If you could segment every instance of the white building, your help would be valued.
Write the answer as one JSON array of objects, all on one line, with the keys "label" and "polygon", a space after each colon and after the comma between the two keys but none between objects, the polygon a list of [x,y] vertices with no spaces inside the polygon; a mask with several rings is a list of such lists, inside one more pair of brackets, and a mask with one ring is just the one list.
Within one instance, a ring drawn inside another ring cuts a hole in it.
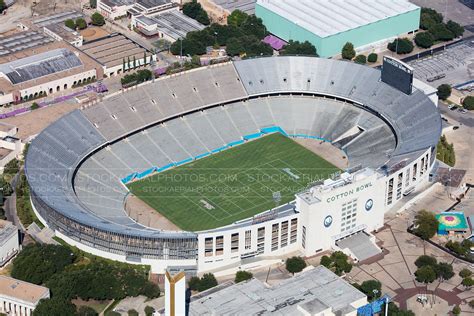
[{"label": "white building", "polygon": [[18,130],[16,126],[14,126],[4,123],[0,123],[0,173],[3,172],[3,169],[6,164],[15,158],[18,158],[22,153],[24,148],[24,144],[22,143],[20,139],[16,138],[15,136]]},{"label": "white building", "polygon": [[38,304],[41,299],[46,299],[50,297],[50,293],[48,288],[19,280],[5,276],[0,276],[0,313],[4,313],[8,315],[17,316],[30,316]]},{"label": "white building", "polygon": [[186,281],[184,272],[180,272],[172,276],[167,270],[165,276],[165,316],[177,316],[186,314]]},{"label": "white building", "polygon": [[19,239],[18,228],[11,223],[11,222],[0,220],[0,267],[3,267],[7,263],[19,252],[20,248]]}]

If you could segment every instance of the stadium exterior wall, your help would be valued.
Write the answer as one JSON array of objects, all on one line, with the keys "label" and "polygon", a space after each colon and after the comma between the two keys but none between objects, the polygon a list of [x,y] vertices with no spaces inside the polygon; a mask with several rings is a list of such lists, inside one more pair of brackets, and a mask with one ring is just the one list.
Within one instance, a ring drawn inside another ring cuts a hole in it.
[{"label": "stadium exterior wall", "polygon": [[346,31],[325,37],[321,37],[303,28],[293,21],[289,20],[256,3],[255,12],[256,16],[262,19],[264,24],[269,32],[281,38],[286,41],[292,40],[301,41],[310,41],[317,49],[319,56],[324,57],[329,57],[340,54],[342,48],[347,41],[353,43],[355,48],[366,46],[370,44],[386,40],[400,36],[416,30],[419,28],[421,8],[392,17]]}]

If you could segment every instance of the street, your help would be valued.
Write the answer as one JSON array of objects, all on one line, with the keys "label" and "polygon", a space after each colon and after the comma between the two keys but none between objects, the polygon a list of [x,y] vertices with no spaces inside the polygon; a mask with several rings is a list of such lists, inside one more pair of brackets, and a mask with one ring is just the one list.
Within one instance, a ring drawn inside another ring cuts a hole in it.
[{"label": "street", "polygon": [[466,113],[462,113],[456,110],[452,110],[448,109],[448,105],[445,103],[441,101],[439,101],[438,105],[440,113],[448,119],[448,123],[452,124],[451,123],[449,119],[451,119],[450,118],[460,123],[469,127],[474,127],[474,114],[470,110]]}]

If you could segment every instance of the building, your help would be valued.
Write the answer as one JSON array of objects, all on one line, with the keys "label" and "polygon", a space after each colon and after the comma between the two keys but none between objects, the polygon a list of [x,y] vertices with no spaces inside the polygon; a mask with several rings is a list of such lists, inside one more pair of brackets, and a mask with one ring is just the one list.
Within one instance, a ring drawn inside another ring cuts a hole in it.
[{"label": "building", "polygon": [[173,316],[186,315],[186,282],[185,273],[182,271],[172,276],[167,270],[165,276],[165,316]]},{"label": "building", "polygon": [[[103,99],[98,103],[70,113],[49,126],[33,140],[25,162],[25,171],[31,190],[32,206],[39,219],[65,241],[85,251],[117,261],[150,265],[153,272],[162,274],[166,269],[203,272],[244,267],[251,263],[254,268],[266,260],[277,260],[296,252],[306,256],[312,256],[326,250],[342,250],[357,260],[363,260],[380,252],[371,233],[382,226],[385,213],[404,204],[404,195],[418,192],[426,185],[435,162],[435,149],[441,133],[441,119],[437,106],[414,81],[412,93],[406,94],[381,80],[382,74],[379,69],[331,59],[280,56],[244,60],[212,65],[157,79]],[[327,143],[344,153],[348,163],[347,169],[326,179],[319,179],[294,196],[294,200],[271,209],[264,209],[254,216],[237,220],[227,225],[203,231],[184,231],[178,228],[150,227],[150,222],[141,222],[138,217],[131,218],[125,207],[130,192],[125,185],[132,179],[141,179],[272,133],[279,133],[290,138],[305,138]]]},{"label": "building", "polygon": [[441,235],[447,235],[464,234],[469,231],[469,226],[466,217],[463,212],[444,212],[436,215],[436,219],[438,220],[438,228],[437,233]]},{"label": "building", "polygon": [[349,315],[357,316],[357,308],[367,304],[367,296],[356,289],[347,282],[323,266],[319,266],[298,274],[274,286],[269,286],[256,279],[235,284],[219,290],[212,290],[203,293],[196,299],[191,298],[189,315],[264,315],[268,314],[279,315],[339,315],[344,316]]},{"label": "building", "polygon": [[419,26],[421,9],[415,5],[405,0],[390,1],[382,0],[371,1],[370,4],[362,1],[352,1],[348,3],[344,1],[306,0],[301,1],[281,0],[258,0],[255,9],[255,13],[263,22],[269,32],[284,40],[309,41],[317,48],[318,54],[322,57],[329,57],[340,54],[342,48],[346,42],[351,42],[357,49],[374,49],[392,39],[417,30]]},{"label": "building", "polygon": [[5,276],[0,276],[0,312],[8,315],[17,316],[30,316],[38,304],[41,299],[46,299],[50,297],[50,292],[48,288]]},{"label": "building", "polygon": [[22,153],[24,148],[24,144],[15,136],[18,130],[17,127],[4,123],[0,123],[0,169],[2,173],[6,164],[15,158],[19,158]]},{"label": "building", "polygon": [[18,228],[8,221],[0,220],[0,267],[2,267],[6,264],[20,251],[19,236]]},{"label": "building", "polygon": [[54,39],[39,31],[31,30],[26,30],[28,31],[21,32],[6,36],[0,38],[0,58],[12,54],[17,54],[22,51],[30,49],[38,46],[42,46],[50,43],[54,41]]},{"label": "building", "polygon": [[178,10],[176,9],[149,16],[141,15],[132,16],[131,21],[132,25],[137,28],[140,32],[146,36],[156,36],[161,39],[165,39],[171,42],[174,42],[181,38],[185,38],[188,32],[204,30],[205,26],[183,14]]},{"label": "building", "polygon": [[147,65],[156,61],[156,54],[148,50],[124,35],[118,33],[114,33],[104,37],[89,41],[81,47],[82,52],[83,52],[92,58],[102,66],[102,71],[107,78],[121,73],[125,70],[129,70]]},{"label": "building", "polygon": [[54,39],[58,41],[65,41],[69,43],[74,46],[78,47],[82,46],[83,40],[83,36],[78,32],[67,27],[61,23],[56,24],[52,24],[44,27],[43,29],[44,33],[50,36]]},{"label": "building", "polygon": [[114,20],[118,18],[127,16],[127,11],[133,7],[136,1],[137,0],[97,0],[97,11],[106,18],[110,20]]},{"label": "building", "polygon": [[79,51],[74,47],[62,41],[19,51],[20,52],[0,57],[0,105],[4,105],[33,99],[65,90],[102,77],[103,73],[101,65],[87,55]]}]

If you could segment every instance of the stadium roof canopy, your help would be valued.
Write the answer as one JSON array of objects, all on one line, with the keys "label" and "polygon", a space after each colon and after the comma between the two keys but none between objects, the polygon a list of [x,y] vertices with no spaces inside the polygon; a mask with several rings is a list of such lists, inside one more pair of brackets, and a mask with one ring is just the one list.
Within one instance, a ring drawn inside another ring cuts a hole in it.
[{"label": "stadium roof canopy", "polygon": [[82,62],[74,53],[67,49],[56,49],[54,50],[31,56],[5,63],[0,65],[0,76],[4,74],[12,84],[17,84],[52,74],[71,69],[77,67],[82,66]]},{"label": "stadium roof canopy", "polygon": [[258,4],[294,23],[321,37],[327,37],[395,16],[418,9],[418,7],[405,0],[365,0],[357,1],[335,0],[331,1],[323,0],[259,0]]}]

